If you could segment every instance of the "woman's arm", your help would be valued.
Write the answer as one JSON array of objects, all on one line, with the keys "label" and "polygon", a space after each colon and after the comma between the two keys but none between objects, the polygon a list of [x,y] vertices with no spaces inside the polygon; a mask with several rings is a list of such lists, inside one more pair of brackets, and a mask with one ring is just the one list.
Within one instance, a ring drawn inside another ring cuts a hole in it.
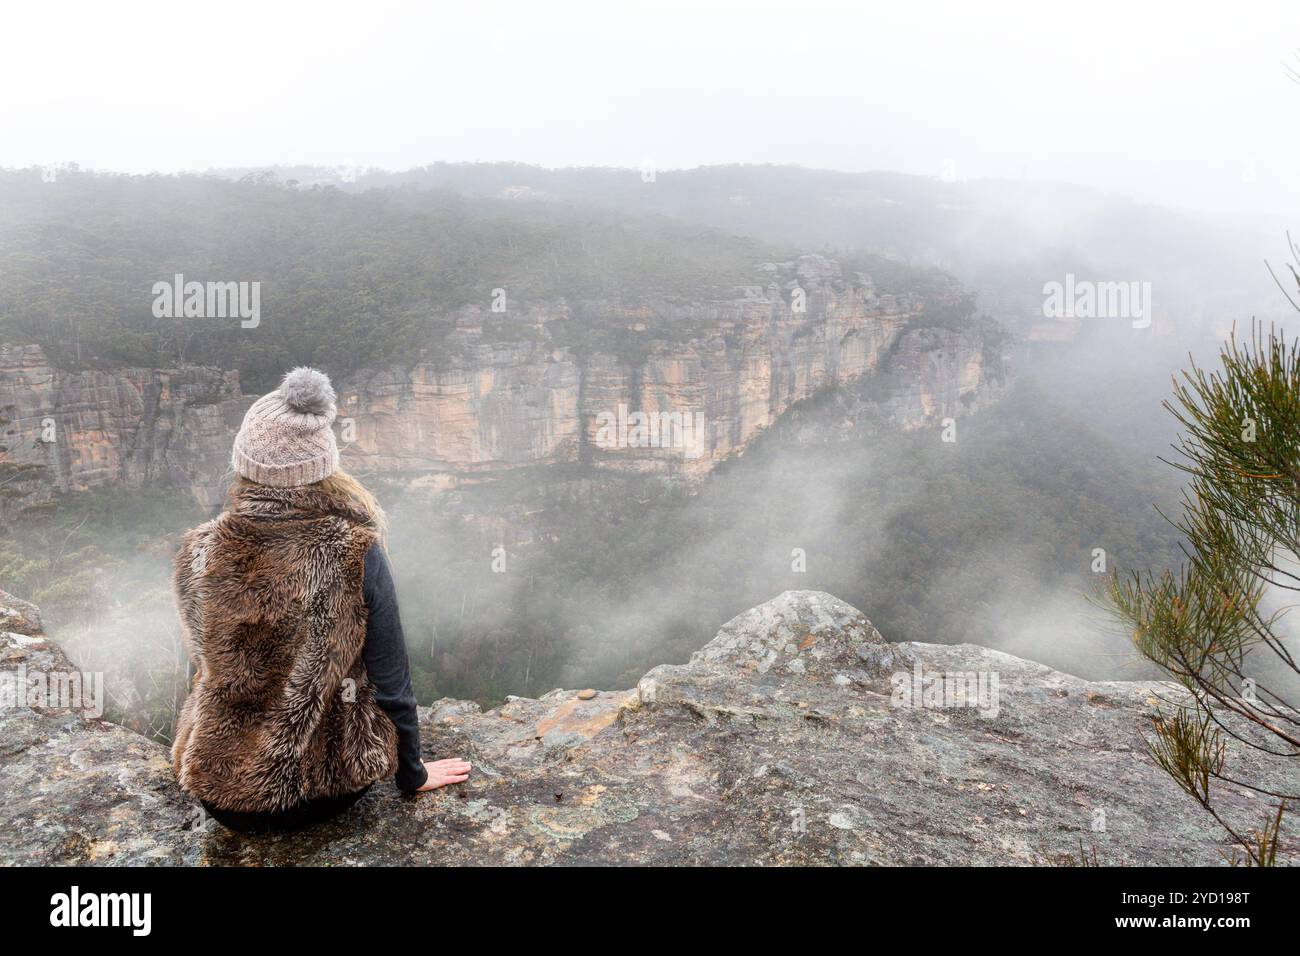
[{"label": "woman's arm", "polygon": [[428,774],[421,759],[417,708],[410,677],[408,656],[398,608],[395,588],[386,555],[379,543],[374,543],[365,555],[363,596],[368,609],[367,633],[363,651],[363,658],[376,701],[396,726],[398,733],[398,768],[394,782],[405,792],[415,792],[426,784]]}]

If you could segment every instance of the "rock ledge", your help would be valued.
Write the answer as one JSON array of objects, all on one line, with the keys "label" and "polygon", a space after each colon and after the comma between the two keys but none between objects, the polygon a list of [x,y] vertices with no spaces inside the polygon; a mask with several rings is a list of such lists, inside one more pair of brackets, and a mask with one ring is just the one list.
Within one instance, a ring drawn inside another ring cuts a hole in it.
[{"label": "rock ledge", "polygon": [[[538,700],[515,698],[487,712],[465,701],[442,700],[421,712],[428,755],[465,754],[477,767],[468,785],[414,798],[381,784],[343,817],[298,834],[251,838],[230,833],[208,820],[174,784],[165,747],[82,711],[52,709],[11,696],[0,710],[0,864],[343,865],[394,864],[1028,864],[1077,860],[1081,843],[1104,864],[1214,864],[1223,862],[1221,835],[1147,757],[1139,735],[1158,701],[1178,695],[1170,684],[1090,682],[974,645],[888,644],[858,611],[826,593],[792,590],[731,620],[687,664],[657,666],[630,691],[553,692]],[[41,635],[36,609],[1,596],[0,677],[74,671],[63,651]],[[1221,797],[1227,812],[1258,818],[1258,802],[1234,791]],[[951,687],[970,687],[967,698],[921,692],[945,674]],[[1263,773],[1250,754],[1229,753],[1241,774]],[[976,708],[976,685],[996,695],[996,708]]]}]

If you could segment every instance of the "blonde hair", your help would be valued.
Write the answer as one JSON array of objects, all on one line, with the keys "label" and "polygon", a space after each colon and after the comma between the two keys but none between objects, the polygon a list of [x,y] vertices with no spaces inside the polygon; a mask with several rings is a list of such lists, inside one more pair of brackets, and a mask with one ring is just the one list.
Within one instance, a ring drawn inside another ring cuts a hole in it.
[{"label": "blonde hair", "polygon": [[[379,532],[381,541],[386,546],[388,526],[386,514],[376,498],[359,480],[341,469],[336,469],[332,474],[310,486],[318,489],[331,496],[345,500],[354,506],[366,516],[370,524]],[[242,488],[257,487],[259,483],[241,475],[236,475],[230,489],[230,497],[236,497]]]},{"label": "blonde hair", "polygon": [[356,478],[341,469],[337,469],[315,486],[330,495],[346,499],[365,514],[375,529],[380,533],[381,539],[386,541],[388,526],[386,514],[373,494]]}]

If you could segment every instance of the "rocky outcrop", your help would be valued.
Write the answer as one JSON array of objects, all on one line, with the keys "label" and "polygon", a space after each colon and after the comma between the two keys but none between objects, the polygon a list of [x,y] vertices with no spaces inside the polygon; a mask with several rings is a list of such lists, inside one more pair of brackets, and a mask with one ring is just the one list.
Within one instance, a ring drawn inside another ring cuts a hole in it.
[{"label": "rocky outcrop", "polygon": [[[362,372],[340,382],[339,436],[345,465],[361,475],[396,474],[438,490],[531,466],[581,463],[604,475],[700,477],[720,460],[740,452],[793,404],[834,386],[878,376],[880,397],[895,424],[904,428],[968,410],[976,398],[996,391],[1002,356],[988,352],[982,327],[927,328],[924,302],[917,296],[879,294],[868,276],[842,274],[836,262],[815,255],[760,270],[759,283],[723,300],[692,304],[662,303],[653,310],[656,329],[696,331],[673,339],[647,339],[646,311],[609,303],[583,303],[583,311],[618,329],[623,349],[576,349],[559,343],[548,328],[574,318],[569,303],[527,308],[502,331],[499,317],[469,309],[460,315],[440,360]],[[253,397],[242,395],[237,374],[208,368],[63,372],[51,367],[38,346],[0,347],[0,419],[9,419],[0,441],[18,463],[44,466],[39,488],[78,489],[117,482],[137,485],[159,480],[188,486],[204,506],[213,503],[228,463],[231,439]]]},{"label": "rocky outcrop", "polygon": [[[416,865],[469,864],[1019,864],[1078,861],[1081,845],[1102,864],[1214,864],[1222,862],[1221,832],[1150,762],[1140,735],[1157,702],[1177,695],[1173,686],[1157,683],[1092,683],[982,647],[886,643],[858,611],[822,592],[789,592],[731,621],[686,664],[656,667],[630,691],[552,692],[537,700],[517,698],[486,712],[464,701],[441,700],[421,714],[428,755],[466,755],[476,766],[468,784],[410,798],[380,784],[343,817],[293,835],[237,836],[205,818],[175,786],[164,747],[84,713],[25,700],[0,709],[0,863]],[[42,638],[0,635],[0,675],[23,665],[37,673],[72,668],[58,648]],[[1263,802],[1224,787],[1217,797],[1224,812],[1253,823],[1262,818]],[[1227,759],[1239,775],[1282,789],[1252,753],[1233,746]]]},{"label": "rocky outcrop", "polygon": [[991,322],[979,321],[958,328],[938,327],[909,328],[900,335],[878,376],[873,376],[862,391],[873,398],[894,425],[905,429],[974,411],[1000,396],[1007,374],[1002,348],[1005,337],[999,328]]},{"label": "rocky outcrop", "polygon": [[18,598],[0,589],[0,632],[8,632],[23,637],[34,637],[43,635],[43,624],[40,610],[34,605]]}]

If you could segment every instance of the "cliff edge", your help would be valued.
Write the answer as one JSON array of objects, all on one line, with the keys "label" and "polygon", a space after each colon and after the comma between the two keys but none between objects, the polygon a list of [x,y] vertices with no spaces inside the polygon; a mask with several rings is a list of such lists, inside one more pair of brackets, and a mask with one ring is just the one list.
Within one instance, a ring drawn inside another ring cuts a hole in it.
[{"label": "cliff edge", "polygon": [[[1088,681],[975,645],[889,644],[856,609],[823,592],[790,591],[731,620],[686,664],[655,667],[632,690],[594,693],[556,690],[536,700],[515,698],[489,712],[464,701],[442,700],[421,712],[428,756],[466,755],[476,766],[468,784],[410,798],[381,783],[343,817],[300,833],[268,837],[237,836],[209,820],[174,784],[166,748],[78,708],[55,707],[30,688],[52,688],[76,669],[54,643],[42,636],[36,610],[0,592],[0,826],[0,864],[273,865],[622,864],[1030,864],[1078,862],[1081,845],[1102,864],[1222,864],[1223,835],[1149,759],[1140,737],[1158,701],[1178,698],[1173,684]],[[1264,807],[1240,791],[1224,791],[1219,800],[1227,813],[1258,819]],[[1270,779],[1251,754],[1236,747],[1228,755],[1239,776]]]}]

